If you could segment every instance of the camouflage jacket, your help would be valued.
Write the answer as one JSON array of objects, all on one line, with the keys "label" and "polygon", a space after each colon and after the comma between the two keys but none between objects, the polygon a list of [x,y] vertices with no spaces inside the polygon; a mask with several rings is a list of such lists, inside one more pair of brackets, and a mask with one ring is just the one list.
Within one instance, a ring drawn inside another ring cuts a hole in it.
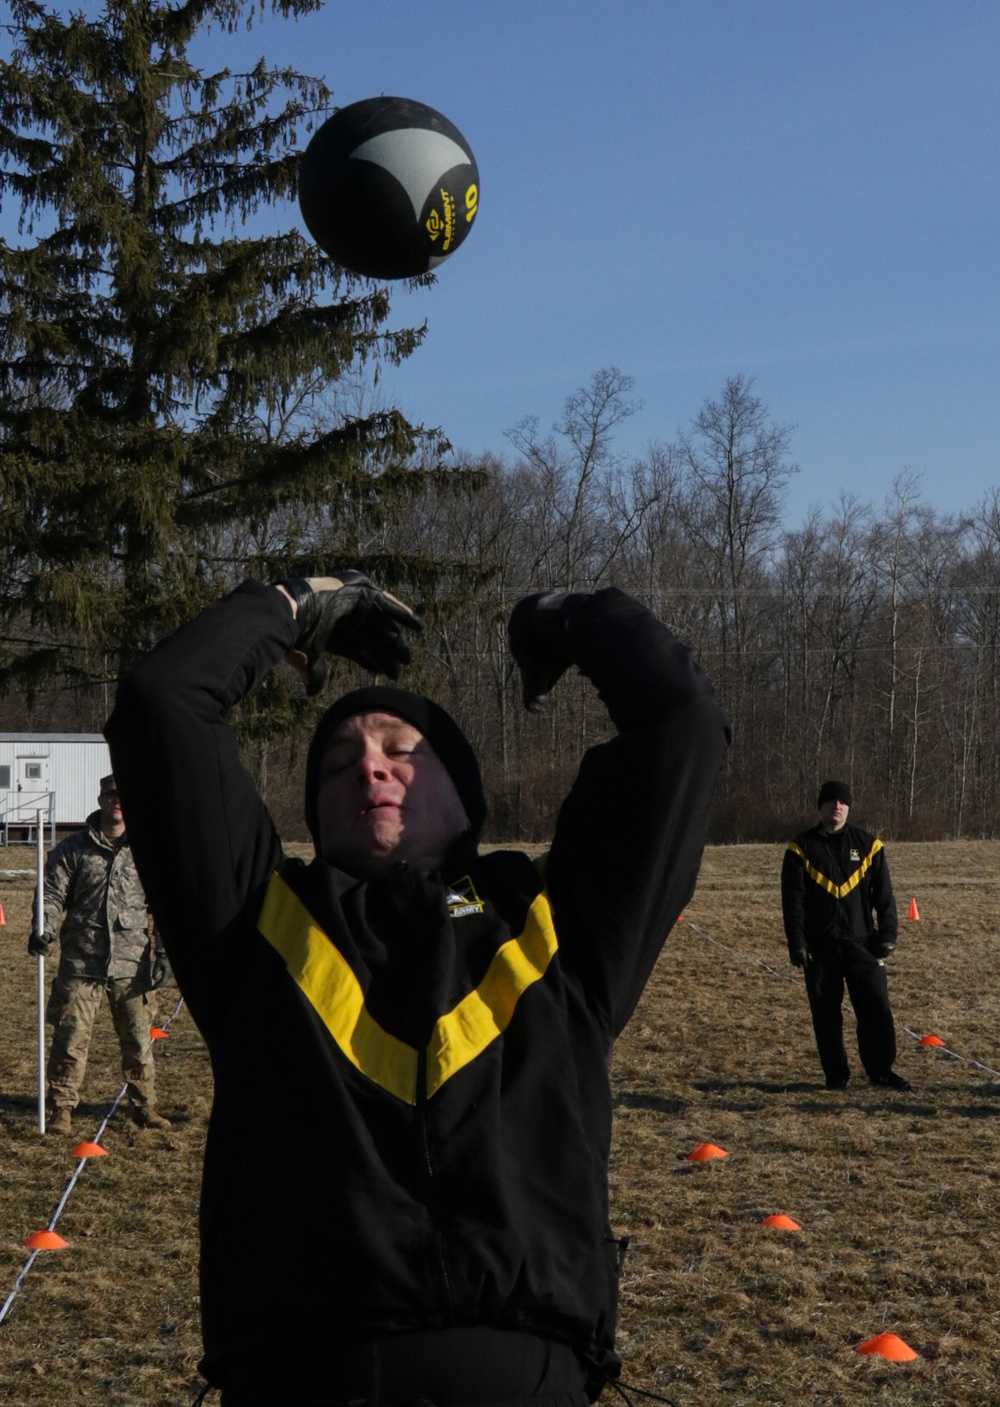
[{"label": "camouflage jacket", "polygon": [[50,945],[58,933],[61,951],[59,976],[101,981],[109,977],[129,979],[141,971],[148,979],[153,954],[152,925],[143,890],[127,839],[109,840],[100,829],[100,811],[89,815],[86,826],[68,836],[51,850],[44,870],[44,936]]}]

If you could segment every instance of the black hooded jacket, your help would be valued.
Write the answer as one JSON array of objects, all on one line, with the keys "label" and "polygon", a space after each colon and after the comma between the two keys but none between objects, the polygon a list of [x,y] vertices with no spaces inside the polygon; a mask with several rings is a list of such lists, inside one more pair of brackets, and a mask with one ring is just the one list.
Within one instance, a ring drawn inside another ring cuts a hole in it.
[{"label": "black hooded jacket", "polygon": [[839,832],[828,833],[819,823],[789,842],[783,862],[781,885],[784,926],[790,954],[806,949],[815,952],[844,940],[869,944],[877,932],[879,942],[896,943],[898,922],[894,896],[882,842],[871,833],[846,823]]},{"label": "black hooded jacket", "polygon": [[359,882],[324,861],[287,862],[225,717],[292,645],[297,631],[286,601],[272,588],[249,582],[156,647],[122,685],[106,731],[136,859],[183,994],[210,1050],[215,1081],[201,1207],[204,1374],[217,1385],[283,1358],[335,1359],[336,1345],[403,1331],[465,1325],[515,1328],[572,1345],[598,1381],[612,1369],[620,1248],[608,1219],[607,1165],[612,1127],[608,1059],[672,925],[693,892],[728,728],[710,685],[684,646],[645,608],[615,589],[588,597],[568,627],[575,663],[599,689],[618,734],[588,751],[559,815],[550,853],[539,865],[518,851],[478,855],[468,836],[439,873],[399,868],[385,881]]}]

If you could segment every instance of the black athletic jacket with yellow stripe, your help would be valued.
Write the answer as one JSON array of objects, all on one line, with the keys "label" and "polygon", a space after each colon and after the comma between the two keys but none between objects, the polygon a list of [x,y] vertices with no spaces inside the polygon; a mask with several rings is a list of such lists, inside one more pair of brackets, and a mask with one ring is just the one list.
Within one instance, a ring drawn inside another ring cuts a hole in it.
[{"label": "black athletic jacket with yellow stripe", "polygon": [[896,905],[882,842],[869,832],[848,824],[838,832],[829,833],[819,824],[796,837],[787,847],[782,867],[781,886],[784,926],[790,954],[803,950],[815,951],[844,939],[865,943],[872,939],[877,929],[872,915],[877,916],[878,941],[896,943],[898,924]]},{"label": "black athletic jacket with yellow stripe", "polygon": [[672,925],[692,895],[729,730],[712,688],[686,648],[645,608],[615,589],[588,597],[567,628],[575,662],[599,689],[618,734],[588,751],[558,817],[550,852],[540,866],[519,852],[478,853],[460,844],[439,873],[399,869],[387,880],[361,883],[327,863],[284,861],[273,825],[241,760],[225,715],[292,646],[297,631],[285,598],[271,587],[249,582],[157,646],[122,685],[106,730],[135,857],[181,989],[211,1053],[215,1089],[206,1150],[201,1211],[204,1374],[218,1386],[285,1359],[336,1363],[337,1343],[452,1325],[508,1326],[571,1344],[599,1379],[612,1370],[620,1245],[608,1221],[607,1169],[611,1129],[608,1059]]}]

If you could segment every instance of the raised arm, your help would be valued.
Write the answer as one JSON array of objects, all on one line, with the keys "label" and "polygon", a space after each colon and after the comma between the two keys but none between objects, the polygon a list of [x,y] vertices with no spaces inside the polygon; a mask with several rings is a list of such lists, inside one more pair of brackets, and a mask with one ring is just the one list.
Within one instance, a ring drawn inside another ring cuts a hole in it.
[{"label": "raised arm", "polygon": [[315,580],[296,579],[274,586],[249,581],[160,643],[121,684],[106,730],[135,862],[179,984],[200,1024],[223,1017],[232,982],[236,918],[252,894],[263,887],[280,856],[280,841],[255,784],[241,762],[237,740],[228,723],[228,714],[286,654],[299,665],[310,693],[319,688],[326,671],[325,655],[333,652],[395,677],[410,655],[403,629],[420,629],[419,619],[357,571]]},{"label": "raised arm", "polygon": [[729,740],[728,723],[709,681],[686,646],[645,606],[613,587],[592,595],[538,596],[518,604],[510,620],[511,647],[523,674],[526,706],[544,697],[564,670],[574,665],[594,683],[619,734],[586,752],[576,781],[561,808],[545,874],[563,961],[583,976],[592,1002],[613,1033],[619,1032],[629,1017],[669,931],[692,895],[706,838],[716,782]]},{"label": "raised arm", "polygon": [[253,888],[262,884],[279,857],[280,845],[271,820],[250,776],[241,763],[237,741],[226,719],[232,706],[246,695],[295,642],[297,627],[290,599],[273,587],[248,582],[192,620],[156,647],[119,686],[115,707],[105,729],[135,862],[179,982],[198,1020],[200,1002],[214,1002],[213,986],[224,981],[229,927]]}]

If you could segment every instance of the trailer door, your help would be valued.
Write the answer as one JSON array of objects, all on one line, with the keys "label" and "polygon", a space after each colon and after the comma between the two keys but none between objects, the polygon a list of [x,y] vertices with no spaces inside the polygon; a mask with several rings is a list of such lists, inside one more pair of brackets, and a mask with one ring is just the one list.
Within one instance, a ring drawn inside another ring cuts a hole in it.
[{"label": "trailer door", "polygon": [[47,819],[49,810],[50,776],[50,760],[48,756],[33,753],[18,755],[16,765],[16,792],[11,798],[10,813],[16,812],[18,820],[34,823],[36,810],[43,809]]}]

